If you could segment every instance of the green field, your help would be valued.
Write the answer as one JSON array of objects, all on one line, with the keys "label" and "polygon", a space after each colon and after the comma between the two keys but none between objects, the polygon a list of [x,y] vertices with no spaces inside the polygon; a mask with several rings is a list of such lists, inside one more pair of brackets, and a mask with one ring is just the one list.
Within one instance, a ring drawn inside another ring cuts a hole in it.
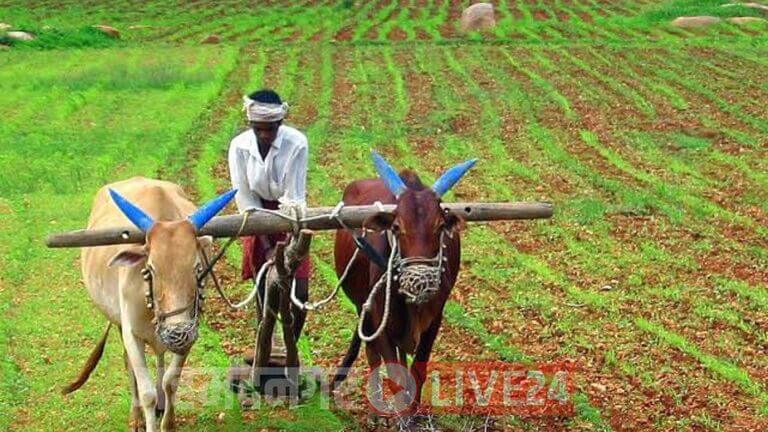
[{"label": "green field", "polygon": [[[552,201],[557,209],[553,220],[472,225],[464,235],[462,267],[434,353],[435,360],[578,361],[575,418],[495,418],[491,426],[499,430],[768,430],[768,45],[768,24],[735,25],[728,22],[698,29],[677,29],[668,23],[680,15],[768,16],[767,12],[741,7],[721,8],[725,0],[529,0],[496,2],[497,26],[491,33],[461,35],[457,19],[469,1],[393,0],[354,2],[349,0],[240,2],[200,0],[174,3],[117,0],[108,7],[93,1],[0,1],[0,21],[37,34],[38,40],[0,49],[0,430],[126,430],[130,399],[119,339],[114,333],[90,382],[67,398],[58,389],[75,376],[103,329],[104,320],[91,304],[81,281],[77,250],[48,250],[41,241],[50,232],[84,228],[94,192],[103,184],[136,175],[155,176],[180,183],[201,202],[227,188],[226,151],[229,140],[243,124],[240,95],[262,86],[274,87],[292,106],[288,122],[307,132],[310,144],[309,204],[335,205],[349,180],[374,175],[368,153],[376,148],[398,167],[412,167],[430,182],[451,164],[475,156],[481,161],[447,199],[455,201]],[[364,430],[366,406],[341,411],[314,397],[296,409],[272,408],[241,411],[221,389],[188,377],[181,384],[181,430]],[[192,352],[190,367],[215,370],[220,382],[227,366],[253,342],[253,323],[245,313],[228,313],[218,299],[210,295],[202,335]],[[354,314],[348,302],[339,300],[322,312],[310,315],[301,347],[304,363],[330,367],[340,360],[353,330]],[[315,238],[313,298],[326,295],[336,282],[332,266],[332,234]],[[249,287],[235,283],[239,252],[233,249],[223,273],[229,293],[241,297]],[[438,419],[442,430],[481,430],[485,418],[449,417]],[[108,39],[88,26],[107,23],[123,32],[120,40]],[[210,34],[222,35],[219,45],[199,45]]]}]

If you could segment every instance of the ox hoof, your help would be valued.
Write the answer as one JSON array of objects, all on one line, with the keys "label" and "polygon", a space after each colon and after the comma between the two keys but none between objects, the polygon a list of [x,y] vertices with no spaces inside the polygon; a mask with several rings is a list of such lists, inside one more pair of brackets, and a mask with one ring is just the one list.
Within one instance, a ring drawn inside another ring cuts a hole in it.
[{"label": "ox hoof", "polygon": [[253,407],[254,403],[253,399],[250,397],[244,397],[239,400],[241,408],[245,409],[249,409]]},{"label": "ox hoof", "polygon": [[146,430],[146,426],[144,421],[143,419],[139,420],[134,419],[129,421],[129,430],[133,432],[137,432],[144,431]]},{"label": "ox hoof", "polygon": [[376,413],[369,413],[367,418],[367,422],[369,427],[375,430],[382,427],[387,429],[389,426],[389,419],[380,415]]}]

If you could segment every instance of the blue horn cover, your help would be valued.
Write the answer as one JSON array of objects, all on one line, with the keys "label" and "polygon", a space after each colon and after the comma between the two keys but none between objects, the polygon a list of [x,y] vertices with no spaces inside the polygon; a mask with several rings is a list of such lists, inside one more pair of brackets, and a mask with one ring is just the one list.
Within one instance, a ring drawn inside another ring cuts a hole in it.
[{"label": "blue horn cover", "polygon": [[456,184],[466,173],[466,172],[476,164],[477,159],[472,159],[454,166],[449,169],[433,184],[432,189],[438,196],[442,196]]},{"label": "blue horn cover", "polygon": [[223,209],[230,202],[237,192],[237,189],[234,189],[222,194],[206,203],[202,206],[193,214],[188,217],[191,223],[199,230]]},{"label": "blue horn cover", "polygon": [[154,223],[153,219],[137,206],[133,204],[113,189],[109,188],[109,193],[112,199],[117,206],[130,221],[138,228],[145,233],[151,228]]},{"label": "blue horn cover", "polygon": [[399,175],[389,163],[380,155],[376,151],[372,151],[372,156],[374,160],[375,168],[379,176],[385,183],[388,188],[396,197],[403,193],[407,188]]}]

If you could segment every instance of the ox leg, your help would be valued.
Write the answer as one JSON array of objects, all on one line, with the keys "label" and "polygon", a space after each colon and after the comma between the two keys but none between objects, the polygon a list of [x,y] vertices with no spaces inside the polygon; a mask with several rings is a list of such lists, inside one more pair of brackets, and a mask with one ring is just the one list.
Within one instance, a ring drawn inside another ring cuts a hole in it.
[{"label": "ox leg", "polygon": [[166,409],[161,424],[161,431],[168,431],[174,429],[175,415],[175,397],[178,386],[181,373],[188,354],[173,354],[169,367],[162,379],[162,383],[166,401]]},{"label": "ox leg", "polygon": [[411,373],[416,382],[416,394],[413,403],[414,410],[418,409],[421,399],[422,388],[426,378],[426,370],[433,346],[435,340],[441,327],[442,317],[442,309],[435,319],[425,332],[421,336],[411,368]]},{"label": "ox leg", "polygon": [[156,431],[156,422],[155,407],[157,399],[155,384],[149,372],[146,362],[144,350],[144,343],[136,337],[128,326],[122,325],[122,331],[123,341],[127,356],[133,371],[136,381],[138,396],[139,400],[146,424],[146,432],[152,432]]},{"label": "ox leg", "polygon": [[[376,342],[386,366],[387,376],[397,386],[403,389],[408,389],[408,374],[407,363],[401,362],[401,358],[393,341],[385,335],[382,335]],[[395,397],[395,406],[392,407],[393,411],[398,417],[411,407],[410,396],[406,390],[400,390]]]},{"label": "ox leg", "polygon": [[131,366],[131,364],[127,356],[127,352],[124,350],[123,355],[125,366],[128,373],[129,380],[131,391],[131,399],[132,397],[131,409],[129,419],[129,427],[132,432],[138,432],[145,427],[143,416],[139,399],[135,375]]},{"label": "ox leg", "polygon": [[165,410],[165,403],[166,399],[162,384],[165,373],[165,352],[161,352],[156,355],[157,359],[156,389],[157,395],[157,401],[156,405],[155,412],[158,418],[162,418],[162,415]]},{"label": "ox leg", "polygon": [[[383,391],[381,379],[378,368],[381,364],[381,357],[372,343],[366,343],[365,350],[370,372],[367,381],[368,390],[367,391],[367,397],[370,403],[374,407],[379,407],[383,406]],[[378,421],[378,413],[374,410],[369,415],[369,420],[375,425]]]}]

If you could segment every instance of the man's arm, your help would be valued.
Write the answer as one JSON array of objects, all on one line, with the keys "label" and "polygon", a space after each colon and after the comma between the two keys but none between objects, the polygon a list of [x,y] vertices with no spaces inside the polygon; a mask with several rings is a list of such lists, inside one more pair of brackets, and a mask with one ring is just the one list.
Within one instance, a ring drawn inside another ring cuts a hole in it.
[{"label": "man's arm", "polygon": [[288,164],[286,176],[287,185],[285,191],[285,197],[289,200],[306,204],[306,187],[308,164],[308,148],[306,144],[306,139],[296,150]]},{"label": "man's arm", "polygon": [[237,147],[233,142],[230,146],[228,157],[228,162],[232,186],[238,190],[235,196],[236,204],[240,212],[254,208],[262,208],[261,200],[252,193],[246,176],[245,160],[238,155]]}]

